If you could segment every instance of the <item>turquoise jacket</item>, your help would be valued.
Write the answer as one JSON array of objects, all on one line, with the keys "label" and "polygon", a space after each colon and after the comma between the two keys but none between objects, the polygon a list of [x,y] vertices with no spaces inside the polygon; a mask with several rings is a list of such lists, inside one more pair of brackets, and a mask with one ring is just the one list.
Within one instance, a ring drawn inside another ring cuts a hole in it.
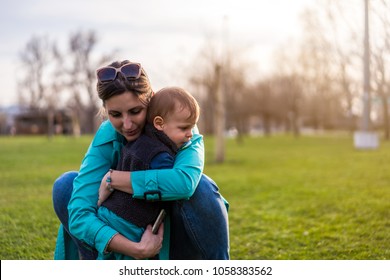
[{"label": "turquoise jacket", "polygon": [[[103,253],[111,240],[118,232],[97,217],[97,208],[98,193],[101,180],[110,168],[115,168],[119,158],[121,149],[125,143],[124,137],[117,133],[109,121],[105,121],[101,125],[94,138],[82,162],[79,173],[74,182],[74,187],[72,196],[68,206],[69,214],[69,230],[76,238],[97,249],[99,253]],[[151,200],[157,198],[160,192],[162,200],[190,199],[198,184],[204,167],[204,150],[203,137],[198,133],[194,133],[190,145],[178,153],[172,169],[162,169],[131,172],[131,181],[135,198]],[[63,256],[70,255],[66,252],[57,252],[58,248],[67,250],[60,244],[64,244],[63,233],[60,228],[60,233],[57,240],[55,258],[61,259]]]}]

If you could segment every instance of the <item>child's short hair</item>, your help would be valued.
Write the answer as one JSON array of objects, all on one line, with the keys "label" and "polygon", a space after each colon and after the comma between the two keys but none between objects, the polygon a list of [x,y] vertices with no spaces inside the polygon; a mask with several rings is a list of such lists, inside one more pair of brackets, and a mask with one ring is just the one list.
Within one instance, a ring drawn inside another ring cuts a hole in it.
[{"label": "child's short hair", "polygon": [[175,112],[175,109],[180,108],[180,110],[187,109],[190,113],[190,114],[187,120],[194,123],[198,121],[200,110],[199,106],[196,100],[190,93],[183,89],[179,87],[166,87],[156,92],[149,102],[147,116],[147,121],[151,123],[156,116],[160,116],[165,119],[171,114]]}]

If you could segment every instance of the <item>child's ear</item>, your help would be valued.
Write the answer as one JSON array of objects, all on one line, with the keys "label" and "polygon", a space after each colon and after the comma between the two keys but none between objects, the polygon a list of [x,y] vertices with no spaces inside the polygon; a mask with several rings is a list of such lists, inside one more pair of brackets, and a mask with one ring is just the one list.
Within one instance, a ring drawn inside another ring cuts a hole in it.
[{"label": "child's ear", "polygon": [[160,116],[156,116],[153,121],[153,123],[154,127],[158,130],[163,130],[164,125],[164,121],[162,117]]}]

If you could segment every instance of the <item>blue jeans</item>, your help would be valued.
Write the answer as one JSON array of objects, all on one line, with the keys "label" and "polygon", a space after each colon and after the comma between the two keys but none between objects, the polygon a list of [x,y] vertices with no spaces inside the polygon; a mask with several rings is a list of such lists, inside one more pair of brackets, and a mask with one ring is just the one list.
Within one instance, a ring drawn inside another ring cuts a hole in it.
[{"label": "blue jeans", "polygon": [[68,222],[69,218],[68,211],[68,205],[72,194],[73,188],[73,181],[78,174],[78,172],[74,171],[70,171],[61,175],[55,182],[53,186],[52,197],[54,210],[63,226],[65,230],[69,235],[73,241],[76,245],[79,251],[79,255],[80,259],[89,260],[93,260],[97,258],[98,254],[97,250],[95,250],[79,240],[70,234]]},{"label": "blue jeans", "polygon": [[[192,197],[188,200],[174,201],[171,213],[170,248],[170,259],[176,259],[191,260],[195,259],[206,260],[210,260],[229,259],[229,234],[227,209],[215,183],[207,176],[203,175]],[[59,219],[79,249],[80,258],[85,259],[96,259],[97,255],[96,250],[92,250],[85,244],[78,240],[69,233],[68,221],[68,212],[67,208],[73,189],[73,181],[78,173],[74,171],[63,173],[55,182],[53,188],[53,203],[54,209]]]},{"label": "blue jeans", "polygon": [[216,185],[215,182],[205,175],[202,175],[201,179],[193,195],[189,200],[183,200],[175,201],[172,207],[171,220],[171,259],[179,259],[190,260],[194,259],[205,260],[224,260],[229,259],[229,231],[227,209]]}]

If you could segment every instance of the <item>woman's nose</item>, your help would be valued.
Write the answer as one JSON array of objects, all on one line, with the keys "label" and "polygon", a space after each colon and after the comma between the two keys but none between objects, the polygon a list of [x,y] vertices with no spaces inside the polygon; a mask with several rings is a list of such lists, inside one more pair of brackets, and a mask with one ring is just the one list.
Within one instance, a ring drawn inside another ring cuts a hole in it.
[{"label": "woman's nose", "polygon": [[132,120],[130,116],[125,116],[123,120],[123,125],[124,129],[131,129],[132,125]]}]

